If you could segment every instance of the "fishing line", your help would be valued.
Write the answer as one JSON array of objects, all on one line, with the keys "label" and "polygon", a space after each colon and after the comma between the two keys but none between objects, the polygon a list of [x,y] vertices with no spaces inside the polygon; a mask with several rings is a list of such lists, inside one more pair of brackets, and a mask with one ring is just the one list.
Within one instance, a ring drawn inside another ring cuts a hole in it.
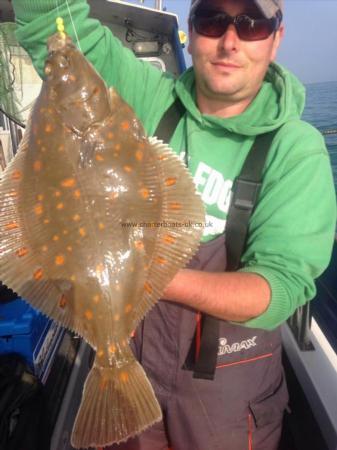
[{"label": "fishing line", "polygon": [[66,2],[67,8],[72,25],[77,42],[78,47],[81,52],[82,53],[83,53],[81,47],[77,32],[73,19],[69,5],[68,0],[66,0]]},{"label": "fishing line", "polygon": [[[68,0],[66,0],[65,3],[67,7],[68,12],[71,23],[72,26],[79,50],[83,53],[80,43],[76,27],[73,19],[72,14],[70,9]],[[60,11],[60,7],[59,0],[55,0],[56,4],[57,14],[59,18],[61,16]]]}]

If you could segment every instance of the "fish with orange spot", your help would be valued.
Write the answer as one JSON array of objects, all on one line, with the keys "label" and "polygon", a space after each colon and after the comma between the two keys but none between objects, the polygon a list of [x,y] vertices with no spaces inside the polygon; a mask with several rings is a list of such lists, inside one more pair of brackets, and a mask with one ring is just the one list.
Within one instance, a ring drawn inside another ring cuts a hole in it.
[{"label": "fish with orange spot", "polygon": [[[204,212],[200,196],[196,193],[192,177],[179,159],[168,146],[154,138],[148,138],[133,111],[114,90],[107,88],[103,80],[67,36],[64,40],[57,34],[49,39],[44,81],[18,152],[3,174],[0,183],[0,279],[36,308],[85,339],[98,354],[85,383],[82,399],[73,430],[71,441],[74,448],[102,447],[127,440],[161,419],[161,409],[143,369],[127,344],[133,331],[159,298],[178,270],[186,265],[198,248],[202,228],[127,227],[126,223],[203,222]],[[40,142],[49,142],[46,151],[42,151]],[[96,426],[88,425],[94,413]]]}]

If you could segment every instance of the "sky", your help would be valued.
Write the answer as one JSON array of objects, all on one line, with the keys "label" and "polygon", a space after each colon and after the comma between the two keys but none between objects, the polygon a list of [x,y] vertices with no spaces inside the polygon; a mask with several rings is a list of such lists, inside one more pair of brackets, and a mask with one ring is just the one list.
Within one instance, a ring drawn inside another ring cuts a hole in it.
[{"label": "sky", "polygon": [[[306,84],[316,82],[337,81],[337,0],[285,0],[285,8],[284,21],[286,29],[285,36],[278,54],[277,61],[293,72]],[[163,6],[170,12],[177,14],[179,19],[180,28],[187,33],[187,17],[190,0],[162,0]],[[154,7],[156,0],[144,0],[144,6]],[[186,52],[187,65],[191,64],[189,57]],[[133,3],[138,3],[134,0]]]}]

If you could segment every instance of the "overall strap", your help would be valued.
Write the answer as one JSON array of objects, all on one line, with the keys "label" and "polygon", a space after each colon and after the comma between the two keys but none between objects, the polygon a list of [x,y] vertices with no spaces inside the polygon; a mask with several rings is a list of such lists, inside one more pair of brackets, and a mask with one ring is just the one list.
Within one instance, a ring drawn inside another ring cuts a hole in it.
[{"label": "overall strap", "polygon": [[235,180],[232,189],[233,193],[227,219],[225,232],[226,236],[227,264],[226,271],[236,271],[240,266],[240,260],[246,243],[249,221],[255,207],[262,184],[262,174],[268,152],[277,130],[257,136],[242,167],[240,175]]},{"label": "overall strap", "polygon": [[[262,183],[262,174],[267,154],[277,130],[258,136],[253,144],[245,161],[240,174],[233,183],[233,192],[226,225],[227,271],[236,271],[240,266],[240,261],[246,242],[249,220],[256,204]],[[218,351],[220,320],[206,314],[202,316],[202,327],[199,351],[199,356],[193,368],[194,372],[192,377],[197,378],[214,380]]]},{"label": "overall strap", "polygon": [[172,104],[164,114],[154,134],[156,137],[166,143],[170,143],[169,142],[180,120],[186,111],[185,108],[178,97],[177,97],[173,104]]}]

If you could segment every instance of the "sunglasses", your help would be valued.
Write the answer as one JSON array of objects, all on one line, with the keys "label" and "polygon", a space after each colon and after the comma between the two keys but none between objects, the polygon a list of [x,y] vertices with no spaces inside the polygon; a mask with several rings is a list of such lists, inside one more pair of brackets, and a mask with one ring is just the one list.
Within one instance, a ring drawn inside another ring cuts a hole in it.
[{"label": "sunglasses", "polygon": [[214,38],[218,38],[224,35],[231,24],[234,25],[239,38],[244,41],[255,41],[267,39],[270,35],[278,29],[282,20],[282,15],[281,11],[278,11],[275,16],[269,19],[265,18],[259,18],[255,19],[243,14],[233,17],[222,11],[216,10],[212,10],[198,9],[192,15],[190,19],[193,26],[197,33],[204,36]]}]

